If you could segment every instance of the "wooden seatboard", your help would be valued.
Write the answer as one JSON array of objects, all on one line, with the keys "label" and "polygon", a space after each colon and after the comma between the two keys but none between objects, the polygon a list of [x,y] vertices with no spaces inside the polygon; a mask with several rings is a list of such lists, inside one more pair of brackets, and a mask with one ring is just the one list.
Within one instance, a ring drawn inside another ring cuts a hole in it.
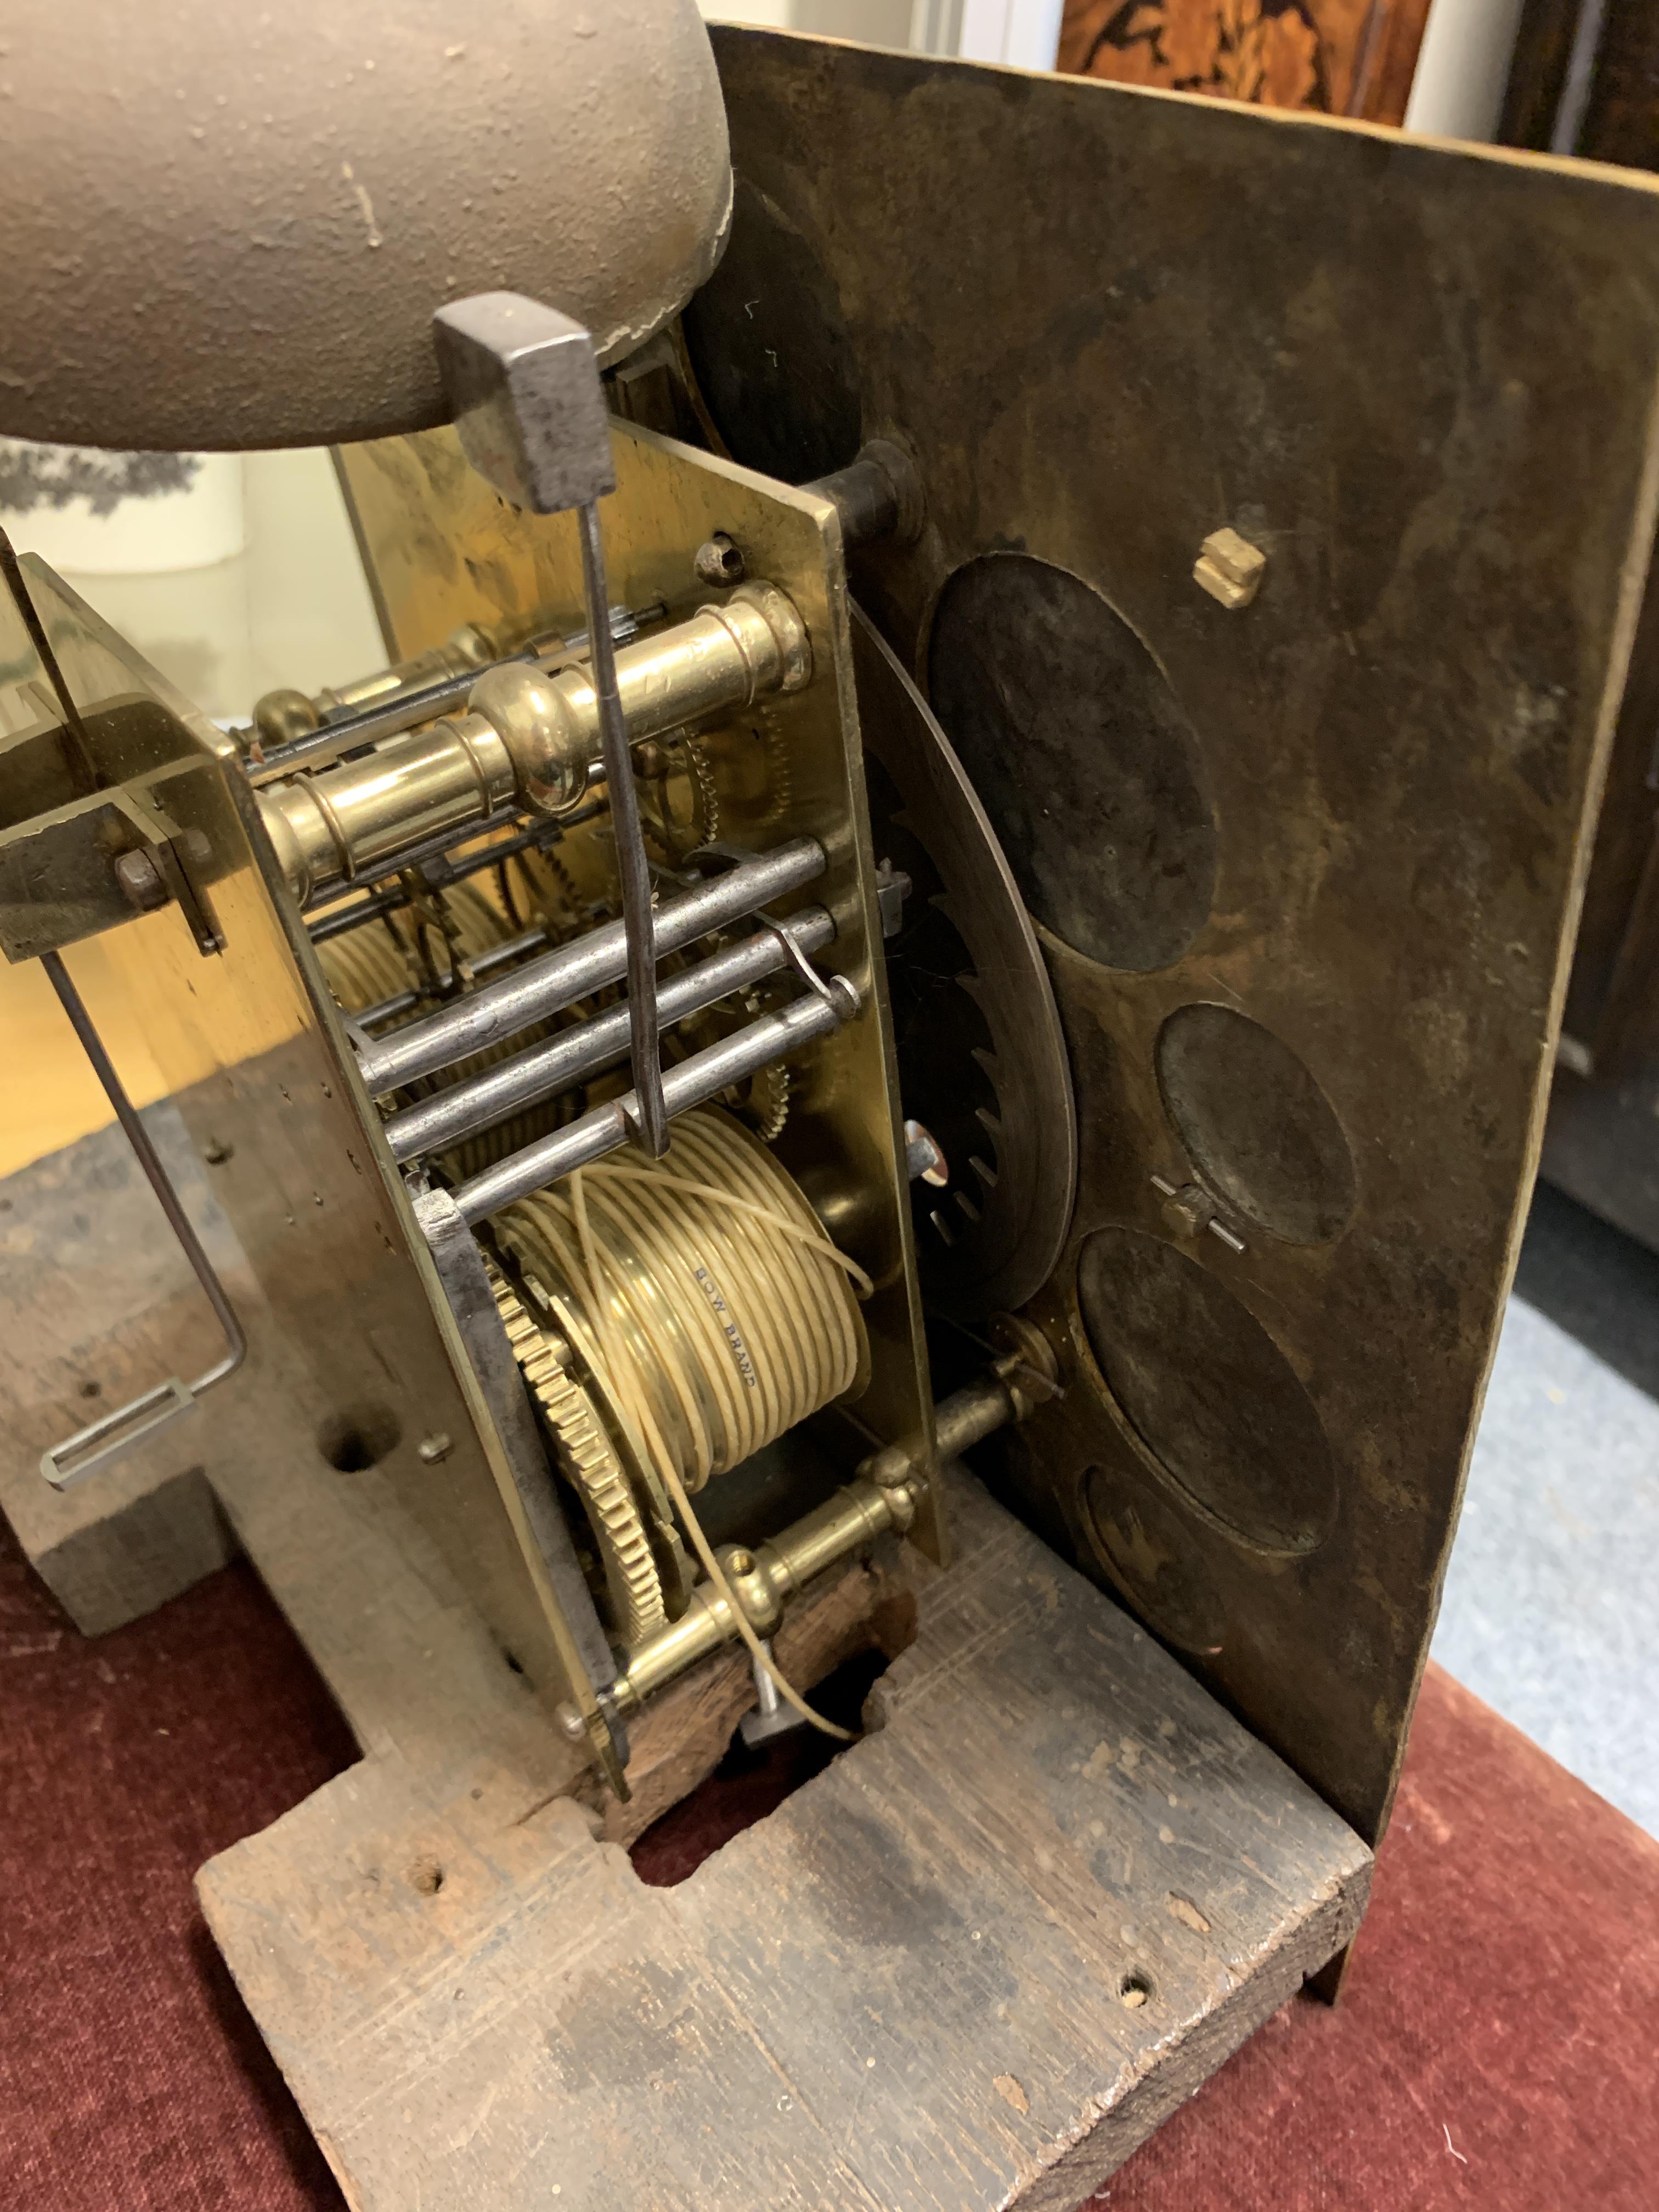
[{"label": "wooden seatboard", "polygon": [[951,1486],[961,1556],[944,1575],[896,1544],[805,1594],[776,1643],[786,1671],[809,1684],[861,1644],[903,1649],[872,1696],[867,1738],[672,1891],[642,1886],[623,1848],[714,1765],[752,1694],[740,1652],[717,1654],[634,1724],[633,1802],[602,1800],[423,1530],[399,1505],[386,1467],[341,1473],[313,1444],[328,1409],[304,1370],[287,1367],[201,1177],[175,1161],[188,1198],[244,1307],[256,1353],[245,1374],[109,1480],[59,1500],[41,1484],[33,1455],[74,1398],[26,1379],[95,1373],[131,1388],[184,1362],[198,1326],[181,1258],[155,1241],[150,1199],[111,1129],[5,1184],[13,1252],[55,1255],[10,1302],[9,1438],[0,1492],[40,1565],[99,1627],[135,1615],[241,1547],[253,1561],[335,1695],[366,1755],[285,1817],[205,1867],[199,1885],[212,1930],[355,2208],[397,2212],[411,2206],[625,2208],[972,2208],[1076,2203],[1354,1931],[1370,1886],[1365,1846],[1118,1609],[963,1477]]},{"label": "wooden seatboard", "polygon": [[[1370,1855],[1357,1838],[1110,1602],[964,1479],[954,1486],[962,1554],[943,1576],[914,1559],[921,1632],[876,1689],[866,1738],[672,1890],[647,1889],[581,1804],[550,1791],[525,1735],[438,1668],[386,1674],[428,1709],[416,1759],[389,1746],[203,1869],[198,1887],[215,1936],[353,2203],[368,2212],[423,2206],[635,2208],[856,2207],[890,2212],[1075,2204],[1354,1931],[1369,1888]],[[381,1666],[369,1617],[362,1665]],[[390,1601],[398,1579],[382,1560],[375,1580]],[[449,1691],[453,1726],[432,1724]]]}]

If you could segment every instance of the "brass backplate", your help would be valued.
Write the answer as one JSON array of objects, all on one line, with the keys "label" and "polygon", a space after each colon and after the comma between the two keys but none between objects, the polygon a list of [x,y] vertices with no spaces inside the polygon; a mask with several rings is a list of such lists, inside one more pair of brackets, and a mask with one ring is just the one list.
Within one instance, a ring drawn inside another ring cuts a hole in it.
[{"label": "brass backplate", "polygon": [[[921,537],[854,557],[852,588],[923,687],[987,805],[1043,939],[1068,1036],[1082,1132],[1079,1204],[1066,1254],[1031,1312],[1062,1352],[1066,1393],[1001,1450],[1000,1480],[1022,1512],[1125,1601],[1369,1840],[1386,1820],[1534,1170],[1586,843],[1653,532],[1659,349],[1659,200],[1650,181],[1164,95],[718,27],[738,185],[732,247],[684,318],[702,404],[737,458],[797,481],[845,464],[872,436],[909,447],[927,499]],[[1230,607],[1194,577],[1206,540],[1226,527],[1267,558],[1254,599]]]},{"label": "brass backplate", "polygon": [[[817,838],[830,857],[827,874],[779,908],[822,902],[830,909],[838,933],[819,964],[854,981],[866,1013],[793,1062],[789,1115],[775,1149],[877,1285],[863,1310],[872,1346],[870,1382],[851,1411],[860,1429],[878,1443],[931,1435],[932,1406],[903,1167],[904,1152],[879,927],[851,668],[851,647],[839,522],[830,503],[629,425],[613,425],[618,489],[600,506],[612,603],[664,607],[671,623],[716,596],[695,576],[696,549],[721,532],[741,550],[749,577],[767,579],[787,592],[807,623],[814,672],[805,690],[768,701],[700,737],[718,799],[718,838],[755,851],[805,834]],[[401,658],[447,639],[459,625],[534,615],[568,635],[584,623],[580,550],[573,516],[539,517],[507,506],[465,463],[453,433],[447,429],[340,449],[340,465],[362,549]],[[582,881],[615,878],[602,819],[561,847]],[[942,1557],[946,1537],[932,1496],[912,1532],[933,1557]]]}]

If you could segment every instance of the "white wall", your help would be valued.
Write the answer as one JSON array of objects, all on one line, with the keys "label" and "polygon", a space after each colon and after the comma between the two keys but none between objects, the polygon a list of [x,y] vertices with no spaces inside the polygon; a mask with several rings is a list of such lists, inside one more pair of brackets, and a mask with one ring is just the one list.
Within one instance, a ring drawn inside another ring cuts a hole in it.
[{"label": "white wall", "polygon": [[740,23],[759,27],[777,28],[796,27],[793,21],[791,0],[698,0],[701,10],[706,19]]},{"label": "white wall", "polygon": [[911,49],[1035,69],[1052,69],[1057,52],[1063,0],[698,0],[705,17],[848,39],[877,46]]},{"label": "white wall", "polygon": [[[34,551],[198,706],[221,720],[245,720],[259,693],[284,684],[312,691],[383,665],[385,655],[346,513],[328,455],[322,449],[203,456],[188,489],[119,498],[101,515],[86,495],[0,513],[0,519],[20,550]],[[46,466],[66,449],[40,448]]]},{"label": "white wall", "polygon": [[1493,140],[1498,123],[1523,0],[1432,0],[1405,118],[1405,127],[1411,131],[1484,142]]},{"label": "white wall", "polygon": [[386,653],[341,491],[326,448],[256,453],[245,457],[248,544],[246,582],[250,609],[252,696],[289,684],[309,693],[383,666]]},{"label": "white wall", "polygon": [[1041,70],[1052,70],[1056,60],[1064,0],[962,0],[961,27],[955,52],[963,58]]},{"label": "white wall", "polygon": [[793,0],[790,27],[799,31],[854,40],[866,45],[902,49],[910,43],[911,0]]}]

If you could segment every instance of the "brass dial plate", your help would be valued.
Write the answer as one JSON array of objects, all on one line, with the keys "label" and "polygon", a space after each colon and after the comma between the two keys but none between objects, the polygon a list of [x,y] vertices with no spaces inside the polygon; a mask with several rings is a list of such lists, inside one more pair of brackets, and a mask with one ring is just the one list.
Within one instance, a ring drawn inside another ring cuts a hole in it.
[{"label": "brass dial plate", "polygon": [[[801,476],[842,465],[874,437],[909,447],[927,497],[921,537],[854,556],[852,587],[938,714],[987,806],[1043,941],[1073,1060],[1082,1146],[1076,1223],[1035,1313],[1066,1355],[1066,1395],[1006,1445],[1009,1495],[1159,1631],[1368,1838],[1385,1820],[1534,1165],[1589,821],[1653,536],[1659,346],[1659,193],[1650,180],[1234,106],[716,27],[738,184],[731,250],[684,320],[703,402],[737,457]],[[1206,540],[1227,526],[1267,557],[1249,604],[1224,605],[1193,574]]]}]

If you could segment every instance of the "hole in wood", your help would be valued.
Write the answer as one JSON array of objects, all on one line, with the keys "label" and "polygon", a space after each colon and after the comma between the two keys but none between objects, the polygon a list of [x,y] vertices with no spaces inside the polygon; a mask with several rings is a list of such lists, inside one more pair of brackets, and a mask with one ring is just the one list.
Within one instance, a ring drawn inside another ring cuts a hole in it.
[{"label": "hole in wood", "polygon": [[380,1462],[395,1449],[401,1437],[401,1426],[395,1414],[381,1406],[346,1410],[325,1420],[318,1431],[317,1447],[324,1461],[341,1473],[364,1472]]},{"label": "hole in wood", "polygon": [[78,1396],[87,1400],[94,1400],[101,1396],[103,1385],[96,1380],[89,1380],[82,1382],[78,1387]]},{"label": "hole in wood", "polygon": [[[641,1881],[653,1887],[676,1887],[723,1844],[781,1806],[794,1791],[848,1747],[805,1725],[752,1751],[736,1735],[718,1767],[635,1841],[630,1854]],[[810,1692],[815,1709],[841,1725],[858,1730],[866,1698],[890,1662],[886,1652],[869,1649],[845,1661]]]},{"label": "hole in wood", "polygon": [[1121,2001],[1127,2008],[1138,2008],[1146,2004],[1153,1995],[1153,1985],[1150,1978],[1144,1971],[1137,1968],[1126,1973],[1120,1983],[1118,1994]]},{"label": "hole in wood", "polygon": [[422,1895],[435,1895],[443,1886],[445,1877],[442,1865],[432,1858],[416,1861],[407,1870],[405,1877],[410,1887]]}]

